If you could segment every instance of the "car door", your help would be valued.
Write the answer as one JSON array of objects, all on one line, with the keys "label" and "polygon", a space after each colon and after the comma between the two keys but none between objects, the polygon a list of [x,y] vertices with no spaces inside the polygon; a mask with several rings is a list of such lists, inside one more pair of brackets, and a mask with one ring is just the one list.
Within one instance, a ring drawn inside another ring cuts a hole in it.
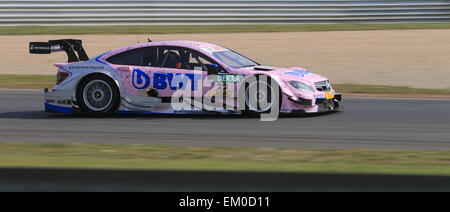
[{"label": "car door", "polygon": [[190,61],[191,50],[184,48],[173,46],[158,46],[155,55],[158,59],[156,65],[143,65],[142,70],[150,76],[152,76],[152,82],[149,87],[159,93],[159,96],[167,98],[171,97],[178,91],[182,91],[191,92],[191,95],[201,97],[203,93],[202,84],[202,79],[206,77],[207,73],[190,65]]},{"label": "car door", "polygon": [[[227,90],[226,86],[221,82],[217,82],[217,74],[222,74],[226,73],[225,69],[212,59],[193,49],[180,47],[163,46],[159,48],[158,58],[161,62],[160,72],[166,75],[168,77],[161,76],[162,78],[167,79],[167,83],[172,87],[171,90],[166,93],[167,97],[172,96],[182,88],[182,85],[177,86],[172,79],[175,79],[175,76],[179,75],[191,81],[191,89],[181,91],[183,93],[190,92],[190,96],[194,98],[200,105],[204,103],[209,105],[203,105],[203,109],[210,110],[225,110],[227,104],[231,105],[232,109],[235,105],[235,99],[229,99],[231,93],[224,94]],[[230,92],[233,86],[231,86]]]},{"label": "car door", "polygon": [[235,77],[227,73],[226,69],[221,66],[216,60],[197,51],[192,50],[193,54],[193,58],[191,64],[198,67],[206,73],[208,77],[204,77],[203,83],[204,97],[209,99],[204,101],[205,104],[210,103],[214,105],[218,110],[235,110],[237,103],[236,93],[237,83],[231,81],[229,77]]}]

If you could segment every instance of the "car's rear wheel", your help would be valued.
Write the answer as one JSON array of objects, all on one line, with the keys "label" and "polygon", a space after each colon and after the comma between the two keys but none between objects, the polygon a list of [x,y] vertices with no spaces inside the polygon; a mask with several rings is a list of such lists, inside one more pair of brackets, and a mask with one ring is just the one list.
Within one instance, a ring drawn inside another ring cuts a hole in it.
[{"label": "car's rear wheel", "polygon": [[119,106],[120,100],[120,96],[119,91],[113,80],[106,76],[102,75],[94,75],[88,77],[82,81],[78,87],[77,98],[81,111],[90,115],[109,115],[115,112]]}]

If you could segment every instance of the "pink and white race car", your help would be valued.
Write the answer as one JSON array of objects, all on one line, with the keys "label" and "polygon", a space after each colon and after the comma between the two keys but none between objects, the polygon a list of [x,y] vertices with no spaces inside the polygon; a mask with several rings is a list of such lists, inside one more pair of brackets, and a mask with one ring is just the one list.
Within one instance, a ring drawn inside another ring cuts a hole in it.
[{"label": "pink and white race car", "polygon": [[280,112],[285,113],[302,112],[311,113],[335,111],[342,109],[342,96],[333,89],[328,79],[320,75],[311,73],[300,67],[279,68],[264,66],[232,50],[210,43],[191,41],[168,41],[141,43],[110,51],[99,56],[90,59],[83,48],[81,40],[66,39],[30,43],[30,54],[46,54],[62,51],[68,54],[68,62],[54,64],[58,68],[56,85],[51,91],[45,90],[45,110],[66,113],[83,113],[95,116],[116,113],[170,113],[230,113],[235,114]]}]

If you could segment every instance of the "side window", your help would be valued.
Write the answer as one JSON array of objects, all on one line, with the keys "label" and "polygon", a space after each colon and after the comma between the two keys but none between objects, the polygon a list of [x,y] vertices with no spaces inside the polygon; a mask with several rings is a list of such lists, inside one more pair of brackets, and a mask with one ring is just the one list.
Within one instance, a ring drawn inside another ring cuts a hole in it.
[{"label": "side window", "polygon": [[194,59],[190,61],[196,61],[190,64],[194,67],[195,67],[195,70],[201,70],[206,71],[210,74],[216,74],[225,70],[222,68],[215,62],[211,59],[197,52],[193,51],[192,52],[192,56],[190,56]]},{"label": "side window", "polygon": [[156,47],[146,47],[144,48],[140,48],[127,51],[118,54],[110,57],[106,60],[112,64],[121,65],[142,66],[146,66],[159,67],[157,53],[158,48]]},{"label": "side window", "polygon": [[179,69],[189,69],[183,66],[182,51],[181,53],[180,49],[172,47],[160,47],[160,52],[161,58],[160,56],[161,63],[160,67],[166,68]]},{"label": "side window", "polygon": [[193,70],[191,66],[189,64],[190,51],[188,49],[177,47],[163,46],[165,47],[159,47],[159,54],[158,52],[160,63],[160,67],[166,68],[181,69]]},{"label": "side window", "polygon": [[112,56],[105,60],[113,64],[120,65],[128,65],[141,66],[143,63],[143,48],[138,48],[140,49],[135,49],[123,52],[116,55]]},{"label": "side window", "polygon": [[160,67],[166,68],[181,69],[203,71],[207,71],[211,74],[216,74],[225,70],[219,66],[216,62],[200,53],[190,49],[178,47],[162,46],[164,47],[159,47],[158,55],[158,59],[160,63]]},{"label": "side window", "polygon": [[146,47],[148,48],[144,48],[143,57],[143,66],[157,67],[161,66],[160,65],[158,61],[158,48],[156,47]]}]

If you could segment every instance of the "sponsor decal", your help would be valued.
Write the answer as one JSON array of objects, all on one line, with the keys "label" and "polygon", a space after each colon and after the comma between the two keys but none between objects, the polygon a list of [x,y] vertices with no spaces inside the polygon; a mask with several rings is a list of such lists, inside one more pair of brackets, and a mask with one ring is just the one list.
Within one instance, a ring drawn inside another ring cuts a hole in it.
[{"label": "sponsor decal", "polygon": [[293,70],[292,72],[285,72],[285,74],[286,74],[298,77],[303,77],[308,74],[310,73],[304,70],[295,69],[297,70]]},{"label": "sponsor decal", "polygon": [[67,105],[72,105],[72,100],[68,99],[58,100],[52,99],[48,99],[47,98],[46,103],[51,104]]},{"label": "sponsor decal", "polygon": [[238,83],[244,80],[244,76],[242,75],[235,75],[229,74],[225,74],[223,75],[218,75],[216,79],[216,82],[231,83]]},{"label": "sponsor decal", "polygon": [[[168,88],[173,91],[178,90],[185,90],[190,80],[191,83],[191,88],[194,92],[194,90],[198,90],[199,82],[202,78],[202,74],[184,74],[178,73],[174,75],[173,73],[161,73],[155,72],[153,75],[153,83],[152,85],[154,89],[159,90],[165,90]],[[134,69],[132,75],[132,83],[135,88],[139,90],[146,89],[151,85],[151,77],[145,72],[139,69]]]},{"label": "sponsor decal", "polygon": [[62,49],[60,45],[53,45],[52,47],[51,45],[51,50],[52,52],[57,51],[63,50]]},{"label": "sponsor decal", "polygon": [[139,69],[134,69],[132,75],[132,82],[133,86],[137,89],[145,89],[149,87],[150,83],[150,77],[144,72]]},{"label": "sponsor decal", "polygon": [[51,47],[49,46],[36,46],[32,44],[30,46],[30,51],[35,50],[47,50],[45,51],[51,50]]},{"label": "sponsor decal", "polygon": [[208,96],[213,97],[213,96],[222,97],[233,97],[234,91],[234,87],[231,85],[232,88],[227,88],[227,84],[216,84],[213,90],[209,91],[209,92]]},{"label": "sponsor decal", "polygon": [[228,50],[226,49],[221,47],[216,46],[212,47],[205,47],[201,49],[209,53],[210,54],[214,53],[215,52]]},{"label": "sponsor decal", "polygon": [[328,99],[333,99],[334,97],[334,93],[331,91],[325,93],[325,97],[328,101]]},{"label": "sponsor decal", "polygon": [[69,99],[65,99],[67,100],[57,100],[57,104],[64,105],[72,105],[72,101]]},{"label": "sponsor decal", "polygon": [[321,93],[317,94],[312,95],[317,98],[324,98],[325,96],[325,94],[324,93]]},{"label": "sponsor decal", "polygon": [[168,105],[157,105],[153,107],[154,111],[158,111],[169,110],[170,108],[170,106]]},{"label": "sponsor decal", "polygon": [[68,68],[71,70],[77,69],[80,70],[102,70],[106,68],[103,66],[69,66]]},{"label": "sponsor decal", "polygon": [[217,97],[232,97],[233,95],[233,90],[221,89],[219,90],[211,91],[209,94],[210,97],[216,96]]}]

